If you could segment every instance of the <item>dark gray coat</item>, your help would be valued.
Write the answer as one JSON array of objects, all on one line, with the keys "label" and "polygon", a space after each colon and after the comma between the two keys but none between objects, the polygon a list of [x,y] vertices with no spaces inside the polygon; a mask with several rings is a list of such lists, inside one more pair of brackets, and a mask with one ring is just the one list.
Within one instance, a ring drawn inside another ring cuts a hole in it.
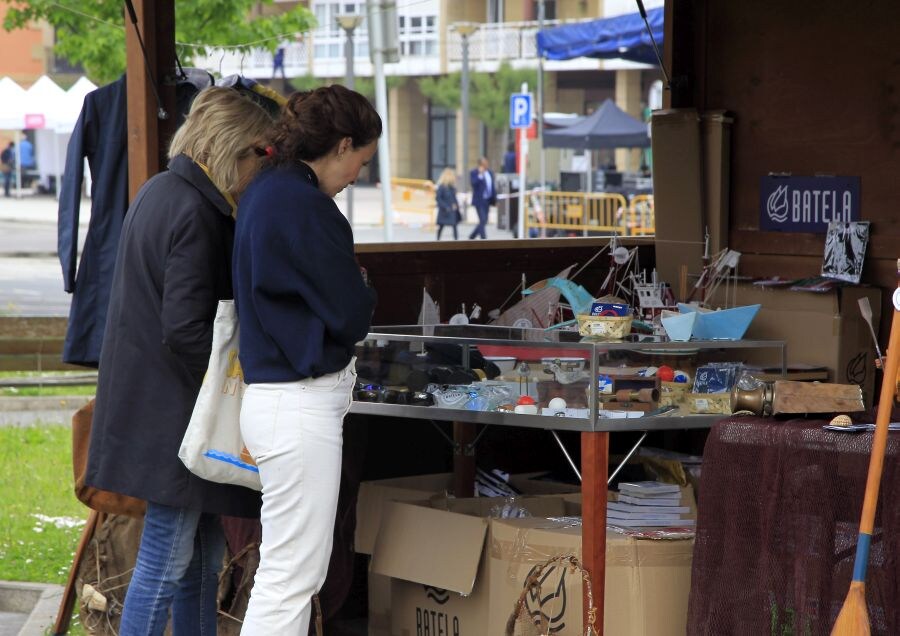
[{"label": "dark gray coat", "polygon": [[170,162],[169,171],[155,176],[142,187],[126,215],[117,256],[101,357],[85,484],[166,505],[238,516],[259,516],[260,499],[257,493],[245,488],[207,482],[188,472],[177,455],[211,352],[212,326],[218,299],[232,298],[230,263],[235,229],[230,206],[198,165],[182,154]]}]

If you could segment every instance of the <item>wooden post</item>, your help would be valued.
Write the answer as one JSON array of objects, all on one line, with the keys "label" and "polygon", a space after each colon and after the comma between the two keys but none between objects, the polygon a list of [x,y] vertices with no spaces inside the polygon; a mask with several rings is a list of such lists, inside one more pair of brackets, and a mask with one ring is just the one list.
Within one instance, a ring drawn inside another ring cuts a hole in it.
[{"label": "wooden post", "polygon": [[[593,587],[593,598],[596,606],[595,623],[596,632],[599,636],[603,635],[605,578],[607,490],[609,432],[581,432],[582,514],[582,565],[591,575]],[[587,589],[583,594],[584,626],[588,625],[588,612]]]},{"label": "wooden post", "polygon": [[[127,120],[129,187],[129,200],[133,199],[141,185],[165,166],[163,146],[171,136],[175,120],[174,105],[174,84],[170,81],[174,74],[174,0],[132,0],[153,80],[148,75],[147,65],[134,27],[126,9],[124,15],[126,35],[127,73]],[[160,120],[156,92],[158,92],[169,118],[164,121]]]},{"label": "wooden post", "polygon": [[474,496],[475,464],[475,451],[471,447],[476,435],[476,424],[461,422],[453,422],[453,437],[455,445],[453,458],[454,486],[454,496],[459,497],[470,497]]}]

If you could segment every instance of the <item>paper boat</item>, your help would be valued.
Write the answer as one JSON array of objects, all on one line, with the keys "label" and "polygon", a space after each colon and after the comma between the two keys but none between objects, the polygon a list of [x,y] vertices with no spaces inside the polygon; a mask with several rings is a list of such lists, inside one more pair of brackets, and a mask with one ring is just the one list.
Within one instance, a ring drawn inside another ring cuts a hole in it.
[{"label": "paper boat", "polygon": [[761,306],[757,304],[717,310],[706,310],[693,305],[678,303],[678,309],[683,314],[696,313],[696,317],[691,334],[694,339],[701,340],[738,340],[742,338]]},{"label": "paper boat", "polygon": [[693,333],[694,326],[699,313],[695,311],[682,313],[666,310],[661,311],[661,322],[670,340],[675,341],[689,341]]}]

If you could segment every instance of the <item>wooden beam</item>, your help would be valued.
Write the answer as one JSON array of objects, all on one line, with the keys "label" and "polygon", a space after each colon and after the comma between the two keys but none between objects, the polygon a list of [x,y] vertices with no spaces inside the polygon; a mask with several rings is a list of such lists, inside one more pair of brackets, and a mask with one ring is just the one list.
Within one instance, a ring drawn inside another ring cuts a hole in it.
[{"label": "wooden beam", "polygon": [[[171,77],[174,67],[174,0],[132,0],[153,80],[148,75],[148,65],[145,61],[137,34],[126,9],[124,13],[126,32],[127,78],[127,120],[129,183],[129,198],[133,199],[141,185],[164,167],[161,158],[161,134],[170,131],[174,116],[174,87],[163,81]],[[169,115],[169,122],[161,125],[154,82],[163,101],[163,107]]]},{"label": "wooden beam", "polygon": [[[591,575],[595,608],[595,627],[598,635],[603,636],[606,554],[606,519],[609,432],[581,432],[582,513],[582,565]],[[583,603],[584,615],[583,619],[585,628],[588,623],[588,592],[585,588]]]},{"label": "wooden beam", "polygon": [[453,422],[453,437],[455,446],[453,457],[454,487],[454,496],[462,498],[474,497],[474,486],[476,471],[474,448],[472,446],[476,437],[476,424],[461,422]]}]

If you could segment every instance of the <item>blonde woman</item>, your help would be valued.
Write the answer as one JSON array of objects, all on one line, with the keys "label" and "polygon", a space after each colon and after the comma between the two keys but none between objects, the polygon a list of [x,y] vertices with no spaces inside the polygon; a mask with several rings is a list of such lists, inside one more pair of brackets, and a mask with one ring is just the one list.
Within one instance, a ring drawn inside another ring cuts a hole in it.
[{"label": "blonde woman", "polygon": [[224,540],[218,514],[258,517],[261,498],[249,489],[205,481],[189,473],[177,456],[210,356],[213,322],[218,300],[232,297],[231,264],[236,203],[267,155],[261,144],[273,122],[261,107],[231,88],[210,88],[198,94],[185,121],[170,143],[168,170],[145,182],[126,214],[116,261],[100,363],[86,480],[87,485],[147,500],[147,508],[137,561],[126,596],[119,633],[123,636],[163,634],[171,608],[174,634],[215,635],[217,574],[222,564]]},{"label": "blonde woman", "polygon": [[457,226],[462,220],[457,199],[456,188],[456,172],[448,166],[442,172],[438,181],[438,186],[436,194],[436,202],[438,207],[437,222],[438,227],[436,240],[440,240],[444,226],[452,226],[454,239],[458,239],[458,231]]}]

